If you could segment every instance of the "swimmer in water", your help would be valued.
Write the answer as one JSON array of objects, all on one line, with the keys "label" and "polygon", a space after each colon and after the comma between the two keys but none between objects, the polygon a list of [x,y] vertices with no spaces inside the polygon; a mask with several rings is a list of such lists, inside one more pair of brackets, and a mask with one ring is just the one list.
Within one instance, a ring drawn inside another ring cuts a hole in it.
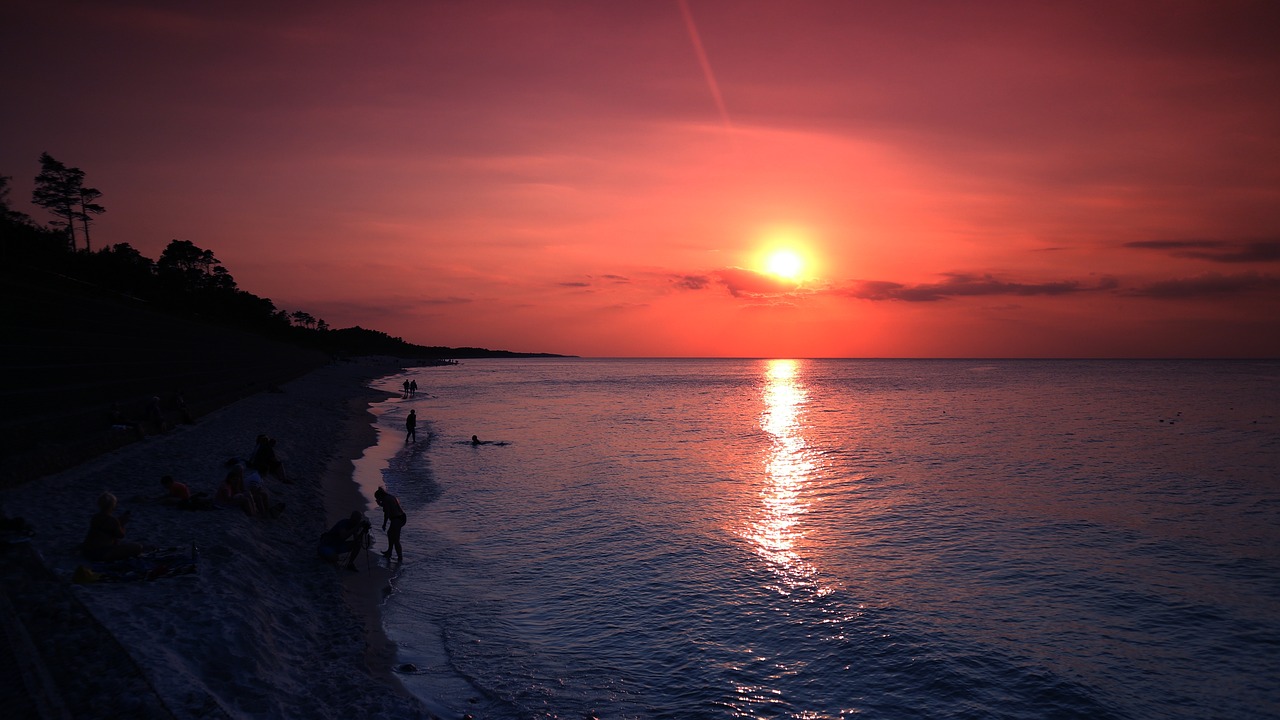
[{"label": "swimmer in water", "polygon": [[473,446],[477,446],[483,443],[478,439],[477,435],[473,435],[471,439],[471,443]]}]

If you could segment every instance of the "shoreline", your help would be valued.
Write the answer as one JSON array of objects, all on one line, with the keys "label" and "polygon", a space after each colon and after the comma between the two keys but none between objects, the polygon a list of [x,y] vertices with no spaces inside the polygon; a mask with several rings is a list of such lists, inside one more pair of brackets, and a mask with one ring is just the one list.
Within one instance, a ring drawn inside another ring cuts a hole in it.
[{"label": "shoreline", "polygon": [[[82,560],[76,551],[99,493],[109,489],[132,514],[126,539],[154,546],[200,549],[195,573],[144,581],[69,585],[68,590],[117,641],[150,684],[163,707],[172,717],[373,718],[436,717],[409,693],[393,672],[395,648],[382,629],[380,604],[391,575],[381,565],[346,574],[316,559],[315,542],[320,533],[355,508],[370,512],[351,471],[376,436],[369,404],[388,394],[369,387],[369,382],[412,365],[396,358],[363,358],[320,368],[273,391],[250,396],[200,418],[195,425],[180,426],[64,471],[0,492],[0,505],[9,517],[23,517],[36,532],[31,545],[60,583],[67,583]],[[248,454],[258,433],[274,436],[292,483],[265,478],[273,500],[286,503],[280,518],[248,517],[233,509],[186,511],[161,503],[159,478],[167,473],[194,491],[214,495],[226,458]],[[37,645],[78,640],[58,636],[60,625],[52,618],[48,627],[27,626]],[[68,707],[74,717],[119,715],[138,703],[118,707]],[[51,676],[71,672],[56,664],[49,667]],[[111,666],[87,669],[110,674]]]},{"label": "shoreline", "polygon": [[[355,461],[378,440],[369,406],[375,398],[362,395],[349,398],[350,418],[347,429],[342,435],[342,442],[325,471],[322,487],[327,527],[350,514],[351,510],[368,504],[353,476]],[[386,567],[366,564],[359,573],[342,576],[343,598],[363,626],[367,644],[364,661],[370,672],[391,684],[407,697],[413,698],[392,671],[397,649],[387,636],[381,622],[381,600],[393,577]],[[372,522],[375,508],[363,510]],[[366,383],[383,375],[387,372],[374,375],[366,379]],[[375,390],[369,390],[377,396],[389,395]]]}]

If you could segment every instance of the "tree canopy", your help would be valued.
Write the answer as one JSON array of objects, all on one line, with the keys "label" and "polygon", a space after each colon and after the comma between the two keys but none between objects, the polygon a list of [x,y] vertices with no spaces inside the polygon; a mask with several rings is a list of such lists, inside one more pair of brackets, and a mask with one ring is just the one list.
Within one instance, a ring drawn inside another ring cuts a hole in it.
[{"label": "tree canopy", "polygon": [[69,167],[46,152],[40,156],[41,171],[35,178],[32,202],[50,212],[54,217],[51,226],[64,229],[69,247],[74,250],[76,246],[75,224],[78,220],[82,224],[86,250],[90,250],[89,237],[90,216],[105,212],[105,208],[95,202],[103,194],[98,189],[84,186],[85,172],[79,168]]},{"label": "tree canopy", "polygon": [[[240,289],[232,275],[211,250],[200,247],[190,240],[173,239],[154,262],[127,243],[117,243],[93,252],[89,245],[90,216],[105,211],[96,201],[103,193],[84,186],[84,172],[42,153],[32,201],[55,217],[45,228],[26,215],[12,210],[9,204],[10,176],[0,176],[0,273],[49,272],[84,283],[128,302],[143,303],[157,310],[196,317],[203,321],[228,325],[305,346],[343,354],[381,354],[428,359],[463,357],[513,356],[522,354],[471,348],[459,349],[419,346],[378,331],[356,327],[334,330],[326,321],[300,309],[290,312],[278,308],[271,300]],[[80,223],[86,241],[83,251],[76,247],[76,222]]]}]

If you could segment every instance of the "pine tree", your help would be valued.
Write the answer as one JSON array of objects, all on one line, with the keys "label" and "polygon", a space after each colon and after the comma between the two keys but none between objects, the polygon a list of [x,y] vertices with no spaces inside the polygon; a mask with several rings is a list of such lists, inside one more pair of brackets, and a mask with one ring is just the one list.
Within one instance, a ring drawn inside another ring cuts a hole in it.
[{"label": "pine tree", "polygon": [[81,217],[77,208],[81,202],[81,191],[83,186],[84,172],[76,168],[69,168],[63,163],[55,159],[46,152],[40,156],[42,170],[36,178],[32,199],[33,203],[47,210],[57,218],[49,224],[55,227],[65,228],[70,249],[75,250],[75,231],[74,222]]},{"label": "pine tree", "polygon": [[88,188],[80,187],[79,192],[79,210],[77,215],[83,226],[85,245],[86,250],[91,251],[89,228],[91,221],[89,216],[105,213],[105,207],[92,202],[102,196],[102,192],[94,188]]}]

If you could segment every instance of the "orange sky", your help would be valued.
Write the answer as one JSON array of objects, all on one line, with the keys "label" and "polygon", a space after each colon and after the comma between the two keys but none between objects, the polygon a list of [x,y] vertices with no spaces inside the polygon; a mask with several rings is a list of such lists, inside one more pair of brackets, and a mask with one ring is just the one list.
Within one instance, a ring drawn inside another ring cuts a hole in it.
[{"label": "orange sky", "polygon": [[[153,259],[175,237],[214,251],[242,288],[340,327],[358,324],[420,343],[601,356],[1280,356],[1280,53],[1274,40],[1280,6],[1269,2],[687,2],[689,24],[678,0],[643,2],[332,2],[192,4],[52,2],[4,12],[0,174],[12,176],[14,208],[48,220],[27,202],[41,151],[84,170],[107,210],[94,227],[94,244],[128,242]],[[807,262],[797,283],[765,274],[765,249],[788,245]]]}]

